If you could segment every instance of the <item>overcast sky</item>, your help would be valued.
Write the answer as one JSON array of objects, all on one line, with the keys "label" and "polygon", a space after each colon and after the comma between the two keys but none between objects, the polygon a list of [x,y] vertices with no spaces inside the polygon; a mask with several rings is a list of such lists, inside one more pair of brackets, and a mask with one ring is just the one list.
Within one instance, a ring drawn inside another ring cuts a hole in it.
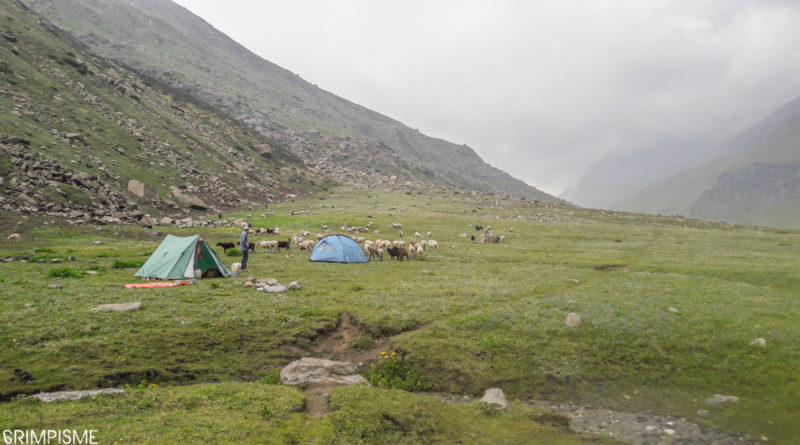
[{"label": "overcast sky", "polygon": [[335,1],[175,0],[257,54],[342,97],[396,119],[431,136],[471,146],[484,160],[553,195],[575,184],[588,164],[609,152],[634,150],[667,137],[722,137],[747,126],[800,94],[800,1],[756,0],[627,0],[521,1],[501,0],[339,0]]}]

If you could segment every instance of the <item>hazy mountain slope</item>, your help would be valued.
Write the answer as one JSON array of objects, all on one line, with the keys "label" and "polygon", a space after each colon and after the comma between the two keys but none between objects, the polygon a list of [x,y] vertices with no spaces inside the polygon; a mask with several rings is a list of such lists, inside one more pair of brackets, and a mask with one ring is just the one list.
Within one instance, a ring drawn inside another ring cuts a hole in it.
[{"label": "hazy mountain slope", "polygon": [[[91,53],[88,48],[16,0],[0,0],[0,147],[0,203],[5,210],[66,216],[78,221],[140,220],[145,212],[172,213],[188,207],[237,206],[250,202],[263,202],[288,191],[316,189],[311,180],[323,184],[327,179],[308,170],[298,159],[267,139],[222,115],[138,76],[115,62]],[[137,180],[152,188],[143,198],[128,191],[129,180]]]},{"label": "hazy mountain slope", "polygon": [[[426,136],[394,120],[338,97],[310,84],[294,74],[258,57],[182,7],[167,0],[27,0],[32,7],[101,53],[120,60],[222,109],[285,146],[322,169],[338,175],[340,179],[356,181],[365,175],[371,182],[391,174],[407,179],[429,180],[453,186],[541,199],[556,199],[483,162],[472,149]],[[331,158],[331,150],[338,152]]]},{"label": "hazy mountain slope", "polygon": [[800,227],[800,139],[800,97],[782,107],[763,121],[720,145],[715,151],[724,155],[697,167],[651,185],[619,205],[621,209],[657,213],[677,213],[699,218],[717,219],[731,222]]},{"label": "hazy mountain slope", "polygon": [[[717,143],[701,139],[666,139],[646,148],[626,153],[611,153],[596,161],[585,171],[576,187],[563,197],[583,206],[604,208],[640,210],[673,213],[687,213],[691,205],[683,194],[672,199],[667,196],[672,194],[669,190],[655,191],[661,187],[659,183],[663,180],[695,168],[721,157],[728,157],[751,150],[768,140],[779,129],[800,112],[800,100],[794,100],[777,110],[766,119],[738,134]],[[701,180],[688,188],[695,190],[701,184],[708,186],[707,181]],[[675,184],[684,180],[671,182],[669,187],[683,189],[685,184]],[[633,198],[645,189],[651,190],[642,194],[643,198]]]}]

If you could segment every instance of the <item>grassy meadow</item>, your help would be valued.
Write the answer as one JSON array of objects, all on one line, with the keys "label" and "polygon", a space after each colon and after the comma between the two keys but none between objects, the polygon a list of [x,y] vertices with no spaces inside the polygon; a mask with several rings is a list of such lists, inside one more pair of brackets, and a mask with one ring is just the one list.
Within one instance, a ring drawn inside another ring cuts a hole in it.
[{"label": "grassy meadow", "polygon": [[[474,404],[449,405],[426,395],[385,388],[339,388],[331,395],[332,412],[320,420],[303,415],[303,393],[298,389],[268,384],[264,378],[296,358],[312,354],[320,334],[336,325],[340,313],[348,311],[366,336],[358,341],[363,347],[385,340],[433,391],[478,395],[490,387],[501,387],[510,400],[541,399],[586,403],[596,407],[677,415],[709,427],[767,437],[773,443],[792,443],[800,434],[800,373],[799,232],[691,220],[579,209],[470,193],[435,195],[369,192],[345,188],[323,197],[286,201],[266,209],[253,209],[224,216],[250,217],[255,227],[280,227],[282,240],[303,229],[318,233],[322,223],[334,228],[375,223],[367,238],[398,239],[389,223],[402,223],[406,241],[430,230],[440,249],[404,262],[385,260],[355,265],[312,263],[299,251],[251,254],[246,276],[301,282],[303,288],[273,295],[243,287],[244,279],[202,279],[193,285],[167,289],[123,289],[122,284],[135,282],[135,268],[113,267],[145,260],[160,241],[131,226],[65,227],[34,217],[1,216],[0,256],[77,257],[59,264],[14,261],[0,265],[0,424],[5,428],[96,428],[106,443],[221,441],[235,443],[291,442],[348,443],[358,442],[577,443],[589,440],[545,423],[543,414],[524,404],[514,404],[506,414],[487,413]],[[128,394],[44,405],[15,395],[63,389],[82,389],[128,385]],[[199,233],[211,244],[238,240],[238,228],[158,229],[178,236]],[[458,234],[479,235],[469,224],[489,226],[506,240],[500,244],[476,244]],[[140,311],[90,313],[98,304],[142,301]],[[703,400],[716,394],[739,396],[740,403],[710,408]],[[52,277],[51,270],[65,266],[78,271],[80,277]],[[572,329],[564,323],[569,312],[578,312],[584,324]],[[24,383],[13,370],[25,369],[35,380]],[[11,231],[23,234],[19,243],[4,239]],[[754,338],[765,338],[766,348],[749,346]],[[217,251],[227,263],[239,260]],[[698,417],[697,410],[709,410],[709,418]]]}]

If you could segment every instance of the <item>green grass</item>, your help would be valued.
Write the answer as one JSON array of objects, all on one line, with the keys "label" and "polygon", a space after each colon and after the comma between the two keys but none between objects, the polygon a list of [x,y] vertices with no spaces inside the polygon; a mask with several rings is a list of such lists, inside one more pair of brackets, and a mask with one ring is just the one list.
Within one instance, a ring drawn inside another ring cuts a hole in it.
[{"label": "green grass", "polygon": [[[370,349],[383,336],[432,390],[475,395],[490,387],[501,387],[510,399],[541,398],[573,401],[600,407],[678,415],[710,427],[769,437],[773,443],[790,443],[798,435],[800,341],[797,258],[800,254],[800,233],[672,218],[539,206],[534,203],[470,194],[435,196],[375,193],[342,189],[324,199],[301,199],[269,206],[276,216],[261,218],[257,209],[225,216],[253,215],[254,227],[280,227],[282,240],[303,229],[316,233],[321,226],[362,225],[371,220],[382,233],[367,238],[397,239],[387,225],[400,221],[405,233],[432,231],[440,250],[406,262],[383,260],[355,266],[309,262],[307,252],[252,253],[247,276],[302,282],[302,288],[286,294],[265,294],[243,286],[244,279],[202,279],[194,285],[167,289],[123,289],[120,285],[136,281],[130,269],[113,269],[112,264],[155,248],[158,242],[140,237],[136,229],[106,227],[103,247],[91,245],[98,234],[86,228],[34,228],[18,244],[0,239],[0,255],[43,247],[59,252],[74,250],[76,271],[99,266],[104,273],[61,282],[62,289],[48,289],[41,279],[52,266],[17,262],[3,264],[5,282],[0,282],[0,341],[9,347],[0,349],[0,395],[60,388],[137,385],[142,379],[158,384],[152,400],[135,413],[143,419],[175,419],[159,432],[182,441],[196,420],[170,394],[192,399],[213,387],[197,383],[261,380],[298,357],[312,355],[318,334],[335,325],[341,311],[348,311],[367,335],[353,343],[354,350]],[[534,414],[515,410],[496,418],[483,416],[478,407],[438,405],[424,396],[396,390],[354,388],[337,390],[332,400],[335,411],[303,428],[303,414],[283,409],[279,403],[232,404],[243,420],[268,423],[282,441],[308,434],[342,441],[470,441],[471,422],[501,431],[510,419],[535,419],[520,430],[543,428]],[[116,423],[109,431],[141,428],[87,409],[88,401],[46,409],[20,402],[0,403],[0,415],[29,418],[13,424],[38,426],[37,420],[54,415]],[[169,229],[176,235],[201,234],[210,244],[238,237],[238,227],[207,229]],[[475,233],[468,224],[492,225],[494,233],[506,235],[505,244],[480,245],[458,235]],[[97,304],[142,301],[142,310],[125,313],[90,313]],[[702,400],[717,393],[740,396],[740,404],[710,409]],[[11,370],[22,367],[37,378],[32,384],[17,381]],[[584,323],[576,329],[564,324],[568,312],[578,312]],[[765,349],[748,346],[758,336],[768,341]],[[290,216],[292,210],[313,209],[313,214]],[[696,415],[702,408],[712,412],[707,420]],[[238,436],[219,425],[221,435]]]},{"label": "green grass", "polygon": [[145,260],[140,260],[116,260],[112,263],[111,267],[115,269],[134,268],[140,268],[144,264]]}]

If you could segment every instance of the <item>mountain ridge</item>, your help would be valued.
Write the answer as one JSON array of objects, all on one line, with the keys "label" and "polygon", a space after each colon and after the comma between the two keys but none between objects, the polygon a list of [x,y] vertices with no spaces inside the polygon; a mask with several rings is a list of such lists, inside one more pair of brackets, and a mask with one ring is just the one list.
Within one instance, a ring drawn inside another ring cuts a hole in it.
[{"label": "mountain ridge", "polygon": [[[218,107],[263,135],[272,138],[317,168],[330,171],[339,181],[368,183],[392,174],[407,180],[425,180],[444,185],[493,193],[547,200],[559,200],[484,162],[471,148],[424,135],[391,118],[335,95],[307,82],[295,74],[257,56],[181,6],[164,0],[130,0],[111,2],[92,0],[53,1],[45,0],[27,0],[28,4],[101,54],[120,59],[134,68]],[[335,164],[330,157],[331,147],[338,151]]]}]

